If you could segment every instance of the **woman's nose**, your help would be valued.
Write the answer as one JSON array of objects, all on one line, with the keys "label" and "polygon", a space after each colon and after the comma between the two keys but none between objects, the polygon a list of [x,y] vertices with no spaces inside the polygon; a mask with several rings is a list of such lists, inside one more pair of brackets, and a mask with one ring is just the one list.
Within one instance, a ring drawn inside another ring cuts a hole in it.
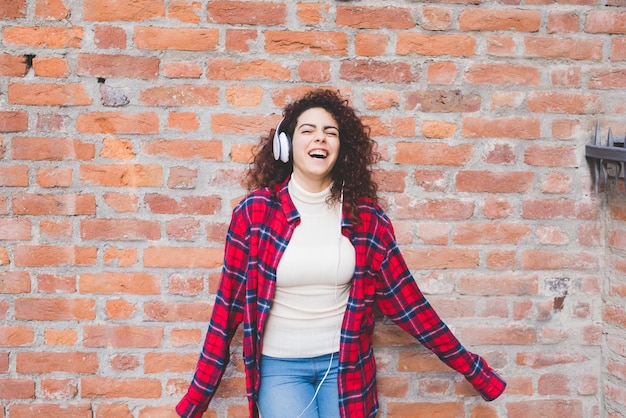
[{"label": "woman's nose", "polygon": [[317,142],[321,142],[326,140],[326,136],[325,132],[321,131],[317,131],[315,135],[315,141]]}]

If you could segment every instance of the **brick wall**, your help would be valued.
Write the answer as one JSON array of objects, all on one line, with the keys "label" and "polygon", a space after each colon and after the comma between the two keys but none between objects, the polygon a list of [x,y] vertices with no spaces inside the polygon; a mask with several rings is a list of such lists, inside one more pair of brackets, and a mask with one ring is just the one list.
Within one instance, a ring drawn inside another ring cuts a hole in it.
[{"label": "brick wall", "polygon": [[617,188],[610,190],[607,208],[607,239],[608,249],[606,258],[608,266],[604,291],[603,319],[605,323],[606,337],[605,351],[607,376],[603,388],[605,395],[607,411],[611,412],[610,417],[621,417],[626,407],[626,282],[626,194],[624,184],[620,182]]},{"label": "brick wall", "polygon": [[[384,158],[376,172],[383,198],[412,272],[436,309],[468,347],[486,357],[510,382],[504,397],[490,404],[480,401],[470,386],[397,328],[383,321],[376,334],[382,415],[388,417],[616,417],[626,408],[625,209],[623,194],[615,193],[607,206],[594,193],[583,146],[591,140],[596,121],[622,135],[626,130],[626,4],[623,0],[391,1],[292,2],[179,0],[0,0],[0,402],[0,417],[169,417],[191,378],[211,310],[231,208],[245,192],[239,182],[259,136],[275,126],[282,106],[312,86],[332,86],[350,97],[372,129]],[[207,417],[246,417],[241,349],[235,346],[231,366]]]}]

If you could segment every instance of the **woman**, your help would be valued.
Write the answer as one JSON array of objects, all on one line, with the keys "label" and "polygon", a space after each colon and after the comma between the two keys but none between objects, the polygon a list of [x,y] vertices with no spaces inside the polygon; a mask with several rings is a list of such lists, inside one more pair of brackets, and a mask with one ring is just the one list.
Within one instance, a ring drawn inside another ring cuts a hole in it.
[{"label": "woman", "polygon": [[243,349],[250,416],[268,418],[375,417],[378,411],[375,362],[372,346],[375,307],[466,378],[487,401],[493,400],[504,391],[506,384],[481,357],[467,351],[440,319],[424,297],[410,273],[396,243],[392,224],[376,201],[377,188],[372,179],[372,166],[378,160],[369,132],[355,112],[336,92],[317,89],[286,107],[283,119],[273,134],[264,139],[248,173],[249,188],[253,190],[234,210],[225,245],[225,264],[207,335],[194,377],[187,393],[176,408],[181,417],[200,417],[214,395],[229,359],[229,345],[238,325],[243,322]]}]

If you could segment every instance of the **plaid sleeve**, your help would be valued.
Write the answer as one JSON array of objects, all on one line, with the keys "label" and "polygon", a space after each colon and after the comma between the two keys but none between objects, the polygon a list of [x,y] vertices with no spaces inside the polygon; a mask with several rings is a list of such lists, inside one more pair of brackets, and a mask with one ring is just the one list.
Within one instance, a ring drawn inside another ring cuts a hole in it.
[{"label": "plaid sleeve", "polygon": [[506,383],[496,372],[492,370],[484,359],[466,350],[428,302],[415,282],[395,241],[393,230],[389,222],[378,235],[380,239],[379,245],[385,255],[382,262],[380,277],[377,286],[377,300],[382,312],[399,326],[413,336],[434,353],[446,364],[466,377],[483,398],[490,401],[498,397],[505,389]]},{"label": "plaid sleeve", "polygon": [[247,261],[248,247],[245,231],[248,223],[243,215],[236,209],[233,214],[226,241],[224,261],[221,279],[208,329],[194,376],[186,394],[176,406],[177,413],[182,417],[201,417],[213,396],[220,382],[229,359],[229,351],[230,343],[237,328],[243,319],[243,309],[245,301],[245,274]]}]

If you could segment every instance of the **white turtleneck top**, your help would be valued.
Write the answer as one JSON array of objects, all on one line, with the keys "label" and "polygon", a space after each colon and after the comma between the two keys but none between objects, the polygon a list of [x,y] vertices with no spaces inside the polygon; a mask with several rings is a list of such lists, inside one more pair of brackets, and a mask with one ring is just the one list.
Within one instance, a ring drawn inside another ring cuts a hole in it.
[{"label": "white turtleneck top", "polygon": [[292,176],[288,186],[289,193],[300,215],[300,223],[295,229],[292,237],[277,267],[277,280],[275,294],[265,330],[262,351],[264,355],[281,358],[300,358],[313,357],[337,352],[339,348],[340,330],[349,295],[350,286],[355,267],[355,250],[349,240],[341,234],[341,204],[329,205],[326,201],[330,194],[330,187],[318,193],[308,192],[299,185]]}]

